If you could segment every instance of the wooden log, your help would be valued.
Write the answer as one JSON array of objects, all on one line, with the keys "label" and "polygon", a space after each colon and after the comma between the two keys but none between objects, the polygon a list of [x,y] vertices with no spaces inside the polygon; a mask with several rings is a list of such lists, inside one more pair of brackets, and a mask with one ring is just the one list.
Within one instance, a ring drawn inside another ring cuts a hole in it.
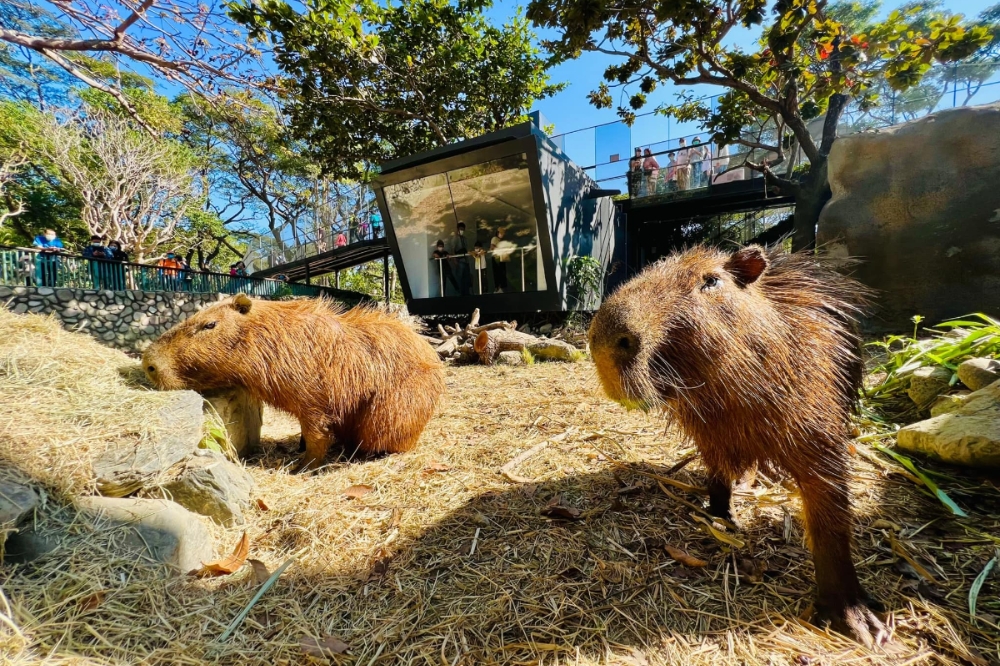
[{"label": "wooden log", "polygon": [[435,350],[440,356],[448,356],[457,350],[460,344],[459,338],[453,337],[436,347]]},{"label": "wooden log", "polygon": [[501,329],[506,330],[511,330],[516,329],[516,322],[499,321],[469,329],[468,332],[473,336],[478,336],[482,331],[499,330]]},{"label": "wooden log", "polygon": [[487,365],[492,365],[501,351],[520,351],[530,344],[540,342],[538,338],[515,330],[501,329],[481,331],[477,336],[474,343],[474,349],[479,356],[480,362]]},{"label": "wooden log", "polygon": [[472,363],[478,360],[478,356],[474,349],[473,345],[470,342],[465,344],[459,345],[453,357],[456,363]]},{"label": "wooden log", "polygon": [[572,362],[578,360],[581,356],[580,350],[565,341],[554,339],[539,338],[536,342],[527,345],[527,349],[534,357],[550,360],[568,361]]},{"label": "wooden log", "polygon": [[473,329],[479,325],[480,315],[480,311],[477,307],[473,312],[471,317],[470,322],[466,328],[467,331]]}]

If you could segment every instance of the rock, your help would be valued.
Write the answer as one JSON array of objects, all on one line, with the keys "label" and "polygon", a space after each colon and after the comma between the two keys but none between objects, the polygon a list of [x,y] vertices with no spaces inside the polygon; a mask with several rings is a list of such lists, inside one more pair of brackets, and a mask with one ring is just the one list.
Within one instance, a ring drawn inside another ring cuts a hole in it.
[{"label": "rock", "polygon": [[1000,360],[985,358],[973,358],[960,363],[957,373],[959,378],[966,387],[973,391],[977,391],[990,385],[1000,379]]},{"label": "rock", "polygon": [[963,405],[970,394],[967,390],[960,392],[939,396],[935,402],[930,406],[930,413],[932,417],[951,412]]},{"label": "rock", "polygon": [[200,450],[188,460],[184,462],[175,479],[161,486],[163,495],[189,510],[208,517],[225,526],[241,525],[246,522],[244,511],[249,508],[254,484],[252,477],[241,467],[228,461],[222,454],[209,450]]},{"label": "rock", "polygon": [[4,286],[0,286],[0,299],[6,299],[10,297],[14,292],[8,287]]},{"label": "rock", "polygon": [[73,301],[75,297],[73,291],[68,289],[57,289],[55,292],[56,298],[62,302],[68,302]]},{"label": "rock", "polygon": [[14,314],[22,314],[28,311],[28,306],[24,303],[17,303],[12,310]]},{"label": "rock", "polygon": [[549,334],[553,330],[553,326],[547,323],[541,326],[540,326],[538,330],[540,334],[545,334],[545,335]]},{"label": "rock", "polygon": [[50,296],[54,294],[54,289],[49,287],[38,287],[35,292],[40,296]]},{"label": "rock", "polygon": [[516,351],[504,351],[499,353],[496,363],[503,365],[516,366],[525,364],[522,352]]},{"label": "rock", "polygon": [[263,415],[263,404],[253,399],[243,388],[234,387],[204,393],[203,397],[220,417],[226,428],[230,440],[239,456],[244,457],[260,451],[260,439]]},{"label": "rock", "polygon": [[77,508],[104,522],[103,528],[121,532],[121,543],[131,550],[138,550],[155,561],[167,564],[183,575],[198,568],[205,562],[212,561],[215,557],[213,540],[208,530],[199,517],[170,500],[99,497],[84,497],[77,501]]},{"label": "rock", "polygon": [[41,502],[39,494],[30,487],[9,479],[0,478],[0,544],[3,544],[3,530],[17,525],[31,515]]},{"label": "rock", "polygon": [[960,405],[951,410],[928,419],[903,427],[898,434],[898,446],[902,449],[923,454],[944,462],[980,468],[1000,468],[1000,381],[966,396]]},{"label": "rock", "polygon": [[65,536],[52,532],[41,531],[30,525],[9,534],[3,544],[3,564],[17,564],[31,562],[56,549]]},{"label": "rock", "polygon": [[194,452],[202,438],[203,417],[201,396],[193,391],[171,392],[168,404],[159,409],[158,415],[160,424],[156,429],[156,436],[113,451],[108,451],[92,461],[99,492],[104,496],[119,497],[131,494],[162,473]]},{"label": "rock", "polygon": [[911,374],[910,385],[907,392],[912,401],[918,406],[923,408],[941,394],[945,392],[950,388],[949,384],[953,373],[945,368],[937,366],[924,366],[917,369]]},{"label": "rock", "polygon": [[1000,228],[995,219],[1000,202],[1000,103],[943,110],[903,125],[839,137],[829,154],[828,169],[832,198],[823,209],[818,223],[817,245],[838,257],[865,257],[852,268],[852,276],[879,292],[878,318],[871,326],[893,331],[912,329],[911,317],[918,313],[933,322],[981,311],[985,303],[995,303],[1000,274]]}]

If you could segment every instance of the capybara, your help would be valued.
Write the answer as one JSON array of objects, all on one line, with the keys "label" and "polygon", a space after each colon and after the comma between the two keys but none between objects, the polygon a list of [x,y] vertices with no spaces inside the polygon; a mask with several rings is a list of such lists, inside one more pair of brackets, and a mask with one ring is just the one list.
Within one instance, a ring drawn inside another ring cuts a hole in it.
[{"label": "capybara", "polygon": [[815,563],[818,613],[837,629],[868,645],[885,640],[885,628],[869,607],[869,600],[858,579],[851,557],[852,519],[848,486],[850,421],[863,371],[855,324],[869,297],[861,284],[833,272],[814,256],[748,246],[732,253],[699,246],[661,260],[624,285],[601,306],[589,330],[590,349],[602,384],[609,397],[628,406],[664,409],[696,445],[708,470],[709,508],[713,515],[730,518],[731,485],[753,466],[782,469],[793,477],[801,490],[806,530]]},{"label": "capybara", "polygon": [[205,308],[159,337],[143,354],[143,368],[157,388],[206,390],[239,385],[263,402],[298,417],[306,448],[298,469],[307,469],[321,462],[333,442],[350,453],[402,452],[413,448],[434,410],[444,388],[442,366],[434,350],[401,320],[372,308],[358,307],[345,312],[323,299],[276,302],[257,300],[242,294]]}]

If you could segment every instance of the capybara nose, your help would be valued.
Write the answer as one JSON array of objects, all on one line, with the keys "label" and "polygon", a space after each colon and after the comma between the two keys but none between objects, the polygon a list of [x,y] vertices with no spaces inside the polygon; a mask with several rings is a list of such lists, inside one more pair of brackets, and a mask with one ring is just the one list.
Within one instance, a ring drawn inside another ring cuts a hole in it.
[{"label": "capybara nose", "polygon": [[614,345],[618,353],[633,356],[638,352],[639,346],[638,338],[633,333],[625,332],[616,336]]},{"label": "capybara nose", "polygon": [[153,365],[148,365],[146,369],[149,374],[155,374],[157,368]]}]

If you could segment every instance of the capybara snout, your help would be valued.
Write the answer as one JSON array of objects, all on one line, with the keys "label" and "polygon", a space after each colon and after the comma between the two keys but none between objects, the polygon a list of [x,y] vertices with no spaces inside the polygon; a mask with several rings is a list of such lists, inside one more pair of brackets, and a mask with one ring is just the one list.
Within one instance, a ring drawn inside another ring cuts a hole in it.
[{"label": "capybara snout", "polygon": [[307,450],[302,462],[306,467],[319,462],[334,441],[346,450],[373,453],[406,451],[414,446],[435,409],[444,387],[441,364],[434,350],[400,319],[373,308],[360,307],[344,312],[322,299],[279,302],[256,300],[242,294],[205,308],[168,331],[145,351],[142,364],[149,379],[157,388],[207,390],[232,386],[245,387],[252,396],[299,419]]}]

